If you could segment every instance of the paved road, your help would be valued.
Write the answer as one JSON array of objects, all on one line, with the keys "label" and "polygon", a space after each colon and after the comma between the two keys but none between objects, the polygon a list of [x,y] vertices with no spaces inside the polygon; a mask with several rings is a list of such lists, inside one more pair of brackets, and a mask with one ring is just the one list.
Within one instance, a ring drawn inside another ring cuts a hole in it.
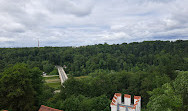
[{"label": "paved road", "polygon": [[61,82],[62,85],[68,78],[63,68],[64,67],[58,66],[55,67],[58,69],[59,75]]}]

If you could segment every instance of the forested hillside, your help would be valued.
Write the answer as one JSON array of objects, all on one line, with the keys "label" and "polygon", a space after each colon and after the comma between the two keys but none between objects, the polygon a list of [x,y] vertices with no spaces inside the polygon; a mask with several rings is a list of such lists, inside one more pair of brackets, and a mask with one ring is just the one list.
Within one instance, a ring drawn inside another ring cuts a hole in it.
[{"label": "forested hillside", "polygon": [[139,43],[136,42],[128,44],[127,43],[110,45],[106,44],[101,44],[88,46],[74,47],[76,48],[68,47],[52,47],[30,48],[1,48],[0,52],[1,70],[5,66],[10,64],[14,64],[19,62],[23,62],[29,64],[33,66],[38,66],[42,70],[48,73],[53,70],[54,65],[67,65],[67,73],[76,76],[85,75],[98,69],[110,70],[119,71],[123,70],[128,71],[135,71],[142,70],[140,71],[148,70],[148,67],[153,66],[151,65],[162,67],[169,67],[163,70],[169,70],[173,69],[178,70],[187,70],[187,66],[186,62],[188,61],[187,55],[188,57],[188,41],[183,41],[179,40],[174,42],[166,41],[147,41]]},{"label": "forested hillside", "polygon": [[[10,99],[6,92],[7,82],[5,78],[9,78],[11,81],[11,74],[16,74],[15,71],[20,72],[15,77],[19,78],[26,72],[25,80],[30,79],[28,87],[32,87],[33,92],[29,93],[31,101],[28,101],[28,107],[34,105],[33,109],[37,109],[42,104],[67,111],[110,111],[110,102],[114,93],[118,92],[123,94],[138,95],[142,96],[142,109],[149,111],[161,111],[165,110],[174,111],[186,111],[188,102],[187,98],[188,88],[188,40],[179,40],[174,42],[166,41],[149,41],[129,43],[117,44],[110,45],[106,44],[102,44],[77,47],[52,47],[30,48],[1,48],[0,53],[0,108],[12,109],[16,111],[25,111],[27,110],[17,108],[16,109],[8,104],[10,101],[14,101],[14,96],[19,97],[28,97],[18,94],[19,90],[27,92],[27,88],[23,90],[22,88],[16,91]],[[53,89],[43,85],[43,80],[35,73],[42,71],[47,72],[47,74],[51,74],[57,70],[53,67],[56,65],[67,66],[65,70],[69,75],[69,79],[64,83],[64,87],[61,88],[61,92],[56,94],[53,93]],[[40,86],[35,84],[34,80],[37,80]],[[20,71],[20,69],[24,68],[26,69],[24,71]],[[42,93],[36,89],[39,87]],[[7,103],[2,102],[7,99]],[[11,87],[15,85],[12,82]],[[13,81],[17,82],[17,78]],[[37,75],[35,76],[30,76],[28,75]]]}]

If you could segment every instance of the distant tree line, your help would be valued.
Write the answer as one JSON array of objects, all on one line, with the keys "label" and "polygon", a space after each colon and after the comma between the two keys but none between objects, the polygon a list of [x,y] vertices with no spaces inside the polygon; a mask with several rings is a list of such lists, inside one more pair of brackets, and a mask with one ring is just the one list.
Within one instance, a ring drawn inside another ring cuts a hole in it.
[{"label": "distant tree line", "polygon": [[163,70],[172,70],[170,69],[177,70],[187,70],[188,64],[187,65],[188,59],[187,57],[188,53],[188,45],[187,47],[188,41],[186,40],[179,40],[174,42],[166,41],[153,41],[135,42],[128,44],[127,43],[110,45],[106,44],[102,44],[87,46],[83,46],[74,48],[70,47],[52,47],[30,48],[0,48],[0,68],[1,70],[5,67],[10,64],[14,64],[19,62],[23,62],[32,66],[38,67],[42,70],[48,73],[48,74],[54,70],[54,65],[62,65],[60,66],[66,65],[67,67],[66,72],[71,75],[76,76],[86,75],[89,73],[93,72],[98,69],[109,70],[120,71],[124,70],[125,71],[137,71],[139,70],[144,71],[148,69],[148,67],[152,65],[160,67],[167,67]]}]

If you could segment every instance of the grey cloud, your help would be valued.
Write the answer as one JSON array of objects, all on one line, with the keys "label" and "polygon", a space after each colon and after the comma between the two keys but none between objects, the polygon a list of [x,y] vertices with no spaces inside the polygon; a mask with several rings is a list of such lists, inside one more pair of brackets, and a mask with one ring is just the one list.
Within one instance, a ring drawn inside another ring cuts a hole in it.
[{"label": "grey cloud", "polygon": [[[26,0],[13,0],[15,1],[9,0],[1,0],[0,3],[0,14],[1,12],[0,21],[1,19],[0,23],[3,24],[2,27],[3,30],[11,31],[16,32],[24,32],[25,30],[29,30],[30,28],[35,27],[35,29],[41,25],[43,25],[40,23],[44,23],[48,17],[46,14],[47,13],[42,13],[39,7],[40,6],[35,6],[34,1]],[[38,7],[39,9],[36,8]]]},{"label": "grey cloud", "polygon": [[51,0],[46,0],[46,2],[45,2],[47,7],[49,8],[52,13],[60,13],[58,14],[64,13],[71,14],[77,16],[85,16],[90,14],[92,10],[93,6],[93,2],[90,0],[78,0],[80,1],[72,0],[53,0],[53,3],[51,3]]},{"label": "grey cloud", "polygon": [[22,47],[31,46],[37,46],[37,41],[39,38],[41,46],[50,46],[48,45],[57,46],[76,46],[92,44],[102,43],[106,42],[111,44],[116,43],[139,41],[148,40],[154,40],[158,39],[163,40],[188,39],[188,15],[187,0],[117,0],[52,0],[0,0],[0,47],[7,47],[18,46]]},{"label": "grey cloud", "polygon": [[12,23],[10,24],[11,23],[2,25],[2,28],[9,32],[22,33],[26,30],[24,26],[22,24],[16,23]]},{"label": "grey cloud", "polygon": [[147,0],[145,1],[156,2],[171,2],[176,0]]},{"label": "grey cloud", "polygon": [[148,2],[152,2],[161,3],[170,2],[177,1],[175,0],[138,0],[137,1]]}]

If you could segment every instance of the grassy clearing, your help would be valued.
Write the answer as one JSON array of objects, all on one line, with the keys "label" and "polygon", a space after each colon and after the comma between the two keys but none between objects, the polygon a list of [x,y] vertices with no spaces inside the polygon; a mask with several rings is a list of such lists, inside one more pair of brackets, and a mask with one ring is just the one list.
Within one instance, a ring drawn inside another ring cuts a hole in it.
[{"label": "grassy clearing", "polygon": [[78,77],[74,77],[77,79],[87,78],[89,76],[80,76]]},{"label": "grassy clearing", "polygon": [[60,82],[60,79],[49,79],[45,80],[47,83],[53,83]]},{"label": "grassy clearing", "polygon": [[59,79],[59,76],[54,76],[50,77],[44,77],[45,80],[54,79]]},{"label": "grassy clearing", "polygon": [[55,90],[59,90],[61,86],[61,83],[58,75],[56,76],[45,76],[43,77],[46,83],[44,83],[50,87],[54,88]]},{"label": "grassy clearing", "polygon": [[61,86],[61,83],[60,82],[56,82],[54,83],[46,83],[48,86],[54,88],[55,90],[59,90]]}]

